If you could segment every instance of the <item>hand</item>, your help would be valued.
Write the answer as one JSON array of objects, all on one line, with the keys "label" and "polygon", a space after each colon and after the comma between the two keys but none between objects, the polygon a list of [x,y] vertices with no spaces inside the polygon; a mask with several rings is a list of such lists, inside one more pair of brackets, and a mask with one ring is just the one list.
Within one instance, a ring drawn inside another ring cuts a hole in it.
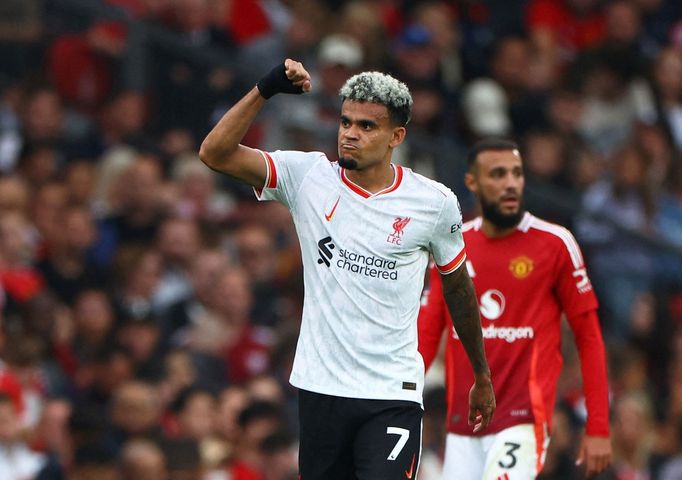
[{"label": "hand", "polygon": [[610,437],[585,436],[580,447],[579,454],[576,465],[581,465],[585,464],[586,474],[586,478],[591,478],[602,472],[610,465],[612,456]]},{"label": "hand", "polygon": [[301,63],[287,58],[285,62],[275,67],[257,83],[257,88],[263,98],[268,99],[278,93],[301,94],[311,90],[311,83],[310,76]]},{"label": "hand", "polygon": [[496,406],[496,402],[492,385],[489,374],[477,376],[474,384],[469,393],[469,408],[468,423],[474,427],[472,432],[476,433],[487,427],[492,419]]},{"label": "hand", "polygon": [[287,58],[284,63],[286,76],[291,82],[294,85],[301,88],[305,92],[309,92],[312,86],[310,74],[305,69],[301,63]]}]

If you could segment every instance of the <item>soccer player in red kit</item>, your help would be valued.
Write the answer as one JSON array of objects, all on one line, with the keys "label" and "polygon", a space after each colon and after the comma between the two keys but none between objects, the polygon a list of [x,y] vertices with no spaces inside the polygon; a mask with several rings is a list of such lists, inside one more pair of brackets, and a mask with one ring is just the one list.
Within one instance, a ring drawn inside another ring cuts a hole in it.
[{"label": "soccer player in red kit", "polygon": [[604,346],[597,314],[597,303],[577,242],[567,229],[537,218],[523,209],[524,174],[518,146],[512,141],[488,139],[477,142],[468,155],[469,170],[465,178],[466,185],[476,195],[483,215],[463,225],[469,273],[473,280],[479,302],[485,347],[497,392],[497,411],[486,432],[473,433],[467,423],[468,399],[471,374],[463,347],[451,325],[442,292],[442,283],[436,269],[431,270],[430,287],[425,290],[419,320],[419,348],[428,369],[435,356],[444,330],[448,332],[446,352],[446,378],[448,409],[444,478],[463,480],[499,480],[532,479],[541,471],[544,462],[555,401],[557,380],[562,366],[560,321],[564,312],[573,331],[580,357],[588,416],[586,430],[577,462],[585,465],[589,477],[609,466],[611,458],[608,417],[608,393]]}]

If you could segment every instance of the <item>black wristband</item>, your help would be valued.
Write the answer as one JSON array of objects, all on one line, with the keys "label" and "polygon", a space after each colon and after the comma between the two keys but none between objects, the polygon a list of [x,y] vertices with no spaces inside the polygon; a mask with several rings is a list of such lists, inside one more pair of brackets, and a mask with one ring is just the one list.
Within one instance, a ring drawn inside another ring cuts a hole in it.
[{"label": "black wristband", "polygon": [[302,87],[294,85],[286,76],[284,62],[275,67],[257,83],[257,87],[261,95],[266,99],[268,99],[278,93],[300,94],[304,93]]}]

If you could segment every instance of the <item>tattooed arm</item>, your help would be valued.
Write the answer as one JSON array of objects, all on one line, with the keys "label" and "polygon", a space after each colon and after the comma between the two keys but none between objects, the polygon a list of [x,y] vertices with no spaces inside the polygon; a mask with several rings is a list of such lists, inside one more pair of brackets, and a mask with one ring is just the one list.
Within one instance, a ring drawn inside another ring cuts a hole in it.
[{"label": "tattooed arm", "polygon": [[467,270],[464,265],[448,275],[442,275],[443,293],[455,328],[472,366],[475,380],[469,395],[469,424],[474,426],[474,432],[478,432],[489,424],[496,406],[490,372],[485,354],[482,335],[478,304],[473,284]]}]

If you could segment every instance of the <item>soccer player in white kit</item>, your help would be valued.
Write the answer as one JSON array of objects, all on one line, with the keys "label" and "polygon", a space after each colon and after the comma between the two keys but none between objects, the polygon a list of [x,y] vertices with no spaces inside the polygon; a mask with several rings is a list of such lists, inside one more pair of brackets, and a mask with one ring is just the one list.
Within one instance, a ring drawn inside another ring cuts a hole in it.
[{"label": "soccer player in white kit", "polygon": [[453,320],[474,371],[474,383],[469,394],[469,421],[476,432],[489,424],[496,404],[483,346],[479,313],[472,283],[464,266],[465,254],[461,230],[461,213],[455,195],[446,187],[391,162],[392,151],[404,140],[413,101],[406,86],[390,76],[368,71],[350,78],[339,92],[343,100],[338,136],[339,161],[330,161],[323,153],[290,151],[262,152],[239,143],[266,100],[276,93],[302,93],[311,90],[310,76],[300,63],[288,59],[265,76],[242,100],[229,110],[201,144],[200,157],[207,166],[254,186],[259,200],[276,200],[289,208],[299,237],[304,267],[305,296],[302,323],[290,382],[299,389],[300,448],[299,467],[300,480],[387,480],[416,478],[421,444],[422,395],[424,364],[417,348],[417,317],[425,270],[431,253],[443,277],[444,290]]}]

